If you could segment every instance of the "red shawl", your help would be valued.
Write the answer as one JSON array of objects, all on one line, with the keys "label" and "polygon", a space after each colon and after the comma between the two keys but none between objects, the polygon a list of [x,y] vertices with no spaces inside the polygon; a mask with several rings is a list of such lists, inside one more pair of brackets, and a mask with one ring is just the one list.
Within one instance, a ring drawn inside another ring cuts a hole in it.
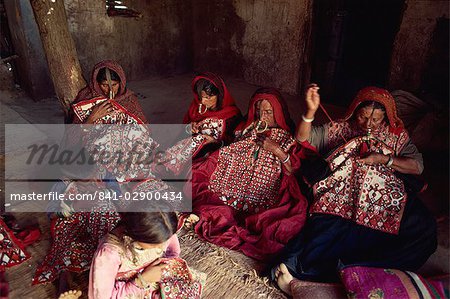
[{"label": "red shawl", "polygon": [[[91,75],[91,79],[89,85],[82,89],[78,94],[72,104],[98,97],[104,97],[104,95],[97,80],[98,72],[105,67],[117,73],[120,79],[120,87],[118,93],[113,100],[126,109],[128,113],[140,119],[144,123],[148,123],[146,118],[135,94],[126,87],[126,77],[123,69],[118,63],[112,60],[104,60],[95,65]],[[73,120],[74,123],[80,122],[76,117]]]},{"label": "red shawl", "polygon": [[[237,115],[240,115],[240,109],[235,105],[235,101],[229,92],[223,80],[218,76],[212,73],[206,72],[198,75],[193,79],[192,83],[192,87],[194,98],[183,120],[183,123],[199,122],[207,118],[229,119]],[[198,113],[198,108],[201,102],[201,100],[198,95],[195,89],[196,83],[201,79],[205,79],[211,82],[219,89],[219,93],[218,100],[220,104],[215,111],[207,110],[207,112],[203,114]]]}]

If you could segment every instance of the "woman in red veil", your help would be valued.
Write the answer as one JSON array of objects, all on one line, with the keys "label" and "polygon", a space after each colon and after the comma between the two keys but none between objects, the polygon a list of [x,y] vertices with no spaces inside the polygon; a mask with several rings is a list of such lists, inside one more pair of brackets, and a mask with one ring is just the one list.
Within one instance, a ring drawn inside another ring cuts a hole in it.
[{"label": "woman in red veil", "polygon": [[194,160],[204,155],[232,142],[234,138],[234,131],[236,127],[242,120],[242,116],[240,111],[222,79],[214,73],[206,72],[195,76],[192,82],[193,99],[187,112],[183,119],[183,123],[187,124],[185,131],[193,136],[182,140],[168,150],[165,157],[166,162],[164,162],[165,167],[175,174],[178,175],[188,168],[187,166],[189,161]]},{"label": "woman in red veil", "polygon": [[357,266],[385,268],[414,271],[421,267],[435,250],[437,245],[436,221],[417,196],[422,186],[416,183],[412,176],[420,174],[423,169],[422,156],[409,137],[397,112],[394,97],[386,90],[372,86],[361,89],[351,104],[344,119],[330,122],[320,126],[311,126],[314,116],[320,104],[319,86],[313,85],[307,90],[306,97],[307,110],[298,128],[296,138],[303,144],[313,146],[321,154],[325,156],[329,168],[329,172],[312,185],[312,202],[309,208],[310,216],[302,232],[292,239],[274,263],[279,265],[272,268],[272,279],[278,279],[288,272],[300,280],[322,281],[337,281],[339,277],[339,270],[346,267]]},{"label": "woman in red veil", "polygon": [[192,169],[192,186],[193,212],[201,218],[195,227],[196,233],[209,242],[242,252],[246,255],[261,260],[267,260],[281,250],[291,237],[298,233],[305,222],[307,203],[301,193],[293,173],[300,168],[300,161],[305,155],[305,151],[292,137],[292,123],[286,106],[280,94],[275,89],[258,89],[251,100],[247,120],[235,130],[238,137],[235,142],[213,153],[207,158],[194,162]]}]

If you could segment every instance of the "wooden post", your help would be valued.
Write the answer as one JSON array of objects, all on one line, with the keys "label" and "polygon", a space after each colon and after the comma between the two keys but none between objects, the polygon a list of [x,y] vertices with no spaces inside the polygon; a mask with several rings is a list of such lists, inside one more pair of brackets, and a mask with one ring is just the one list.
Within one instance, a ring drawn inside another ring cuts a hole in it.
[{"label": "wooden post", "polygon": [[77,95],[79,90],[86,86],[86,82],[82,75],[81,69],[74,42],[68,28],[67,19],[63,0],[31,0],[31,3],[39,30],[48,65],[52,80],[54,84],[56,94],[62,106],[66,116],[70,108],[70,104]]}]

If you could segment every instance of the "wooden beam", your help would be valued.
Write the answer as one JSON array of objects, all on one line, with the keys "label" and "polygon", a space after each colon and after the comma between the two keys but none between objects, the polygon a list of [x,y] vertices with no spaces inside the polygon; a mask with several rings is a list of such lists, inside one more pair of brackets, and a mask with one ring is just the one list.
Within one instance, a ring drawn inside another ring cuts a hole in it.
[{"label": "wooden beam", "polygon": [[74,42],[68,28],[66,13],[63,0],[30,0],[39,30],[51,77],[54,84],[56,94],[66,114],[66,116],[70,108],[70,104],[77,95],[79,90],[86,86],[86,82],[83,77]]}]

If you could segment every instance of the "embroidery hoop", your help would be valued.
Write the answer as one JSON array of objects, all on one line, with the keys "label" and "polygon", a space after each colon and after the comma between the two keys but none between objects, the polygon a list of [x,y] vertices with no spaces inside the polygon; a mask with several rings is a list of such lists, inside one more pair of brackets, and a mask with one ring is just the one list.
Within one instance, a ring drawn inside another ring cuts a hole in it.
[{"label": "embroidery hoop", "polygon": [[[200,103],[198,109],[198,113],[202,115],[206,113],[208,109],[206,106],[207,105],[204,105]],[[205,106],[205,109],[203,113],[202,111],[202,106]]]}]

